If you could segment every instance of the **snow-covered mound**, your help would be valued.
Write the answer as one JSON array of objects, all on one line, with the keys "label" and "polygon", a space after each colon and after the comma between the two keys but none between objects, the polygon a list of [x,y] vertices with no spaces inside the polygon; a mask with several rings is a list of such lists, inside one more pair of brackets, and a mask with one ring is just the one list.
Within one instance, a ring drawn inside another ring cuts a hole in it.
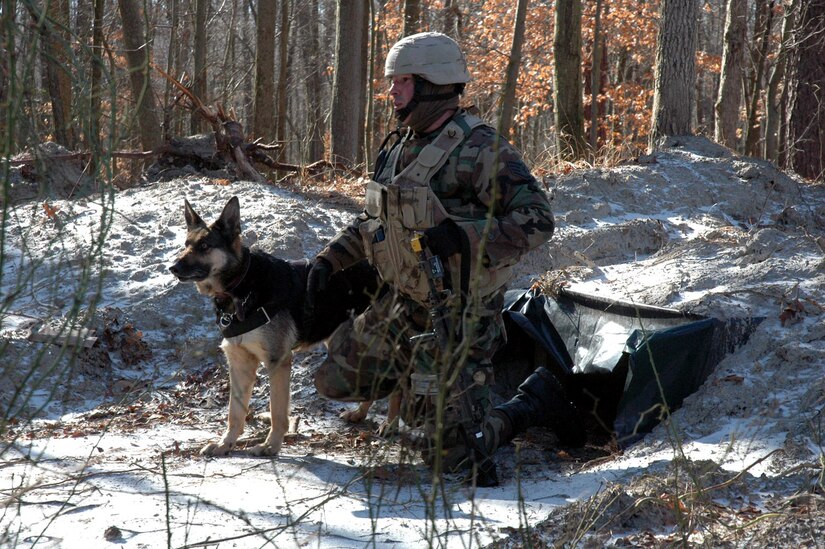
[{"label": "snow-covered mound", "polygon": [[[747,345],[729,356],[674,417],[622,455],[584,464],[584,456],[561,454],[530,435],[496,453],[502,487],[471,491],[456,482],[435,490],[422,467],[400,464],[397,447],[336,419],[343,405],[319,400],[310,381],[323,349],[295,357],[292,400],[299,431],[276,461],[240,455],[209,461],[196,456],[197,447],[224,427],[227,376],[209,301],[167,272],[184,238],[183,201],[186,197],[206,220],[215,219],[231,195],[240,197],[244,241],[288,259],[311,256],[358,211],[357,201],[324,201],[253,183],[216,184],[206,179],[176,180],[74,201],[27,202],[7,211],[0,316],[3,370],[0,406],[13,421],[0,478],[15,506],[0,518],[0,534],[19,541],[42,532],[58,547],[86,547],[100,542],[108,526],[116,526],[126,544],[166,545],[169,532],[174,546],[245,535],[237,545],[342,547],[416,547],[490,542],[525,524],[534,524],[555,508],[593,496],[605,482],[628,482],[646,473],[664,471],[674,458],[715,463],[721,474],[751,467],[743,480],[800,478],[801,485],[822,457],[822,410],[825,405],[825,329],[823,322],[825,187],[802,182],[761,161],[738,157],[698,137],[675,141],[665,150],[616,168],[579,171],[548,181],[558,226],[553,241],[527,255],[512,286],[526,286],[541,277],[565,281],[586,292],[719,316],[766,316]],[[74,318],[94,328],[102,343],[71,360],[58,346],[27,341],[27,333]],[[253,402],[257,412],[264,411],[267,393],[259,383]],[[768,507],[753,493],[746,502],[760,514]],[[651,519],[637,529],[666,527]],[[439,495],[433,507],[425,503],[432,493]],[[773,493],[793,492],[776,484]]]}]

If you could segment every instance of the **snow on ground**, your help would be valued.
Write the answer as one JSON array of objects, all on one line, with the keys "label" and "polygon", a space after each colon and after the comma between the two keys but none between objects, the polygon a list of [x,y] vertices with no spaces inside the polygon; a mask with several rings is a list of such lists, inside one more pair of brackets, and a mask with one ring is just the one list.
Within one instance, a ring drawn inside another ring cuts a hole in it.
[{"label": "snow on ground", "polygon": [[[718,474],[740,472],[754,486],[745,503],[725,500],[718,505],[750,505],[763,514],[769,510],[765,492],[789,498],[800,490],[822,494],[822,410],[825,405],[825,326],[823,322],[825,187],[800,183],[764,162],[738,157],[699,138],[676,141],[666,150],[616,168],[579,171],[548,181],[559,226],[552,242],[524,259],[512,287],[525,286],[546,273],[590,293],[718,316],[766,316],[747,345],[726,357],[709,379],[669,421],[623,453],[592,460],[544,445],[540,436],[527,436],[495,454],[502,486],[473,490],[451,478],[435,484],[420,463],[405,458],[396,443],[370,436],[375,423],[353,428],[336,418],[345,405],[318,399],[310,381],[324,349],[296,355],[293,370],[293,412],[299,426],[277,459],[252,458],[239,451],[224,459],[201,459],[196,450],[222,430],[225,421],[226,373],[211,305],[189,285],[179,283],[167,271],[184,239],[183,198],[188,198],[207,221],[215,218],[231,195],[240,197],[244,240],[289,260],[312,255],[358,211],[358,204],[328,193],[304,195],[246,182],[221,185],[205,179],[174,180],[124,191],[109,197],[49,202],[51,213],[39,202],[22,203],[7,211],[0,316],[3,370],[0,405],[13,420],[4,442],[0,472],[0,545],[88,548],[114,543],[129,547],[362,547],[481,546],[546,519],[549,539],[561,539],[563,527],[552,518],[616,484],[630,485],[651,472],[665,474],[676,458],[718,465]],[[54,324],[75,314],[88,315],[104,345],[83,352],[72,365],[58,346],[25,341],[37,321]],[[258,414],[267,408],[263,378],[252,400]],[[622,527],[659,532],[658,517]],[[266,426],[255,418],[249,432],[256,437]],[[616,536],[596,538],[600,543],[616,542]],[[96,295],[97,309],[85,309]],[[103,240],[100,226],[110,225]]]}]

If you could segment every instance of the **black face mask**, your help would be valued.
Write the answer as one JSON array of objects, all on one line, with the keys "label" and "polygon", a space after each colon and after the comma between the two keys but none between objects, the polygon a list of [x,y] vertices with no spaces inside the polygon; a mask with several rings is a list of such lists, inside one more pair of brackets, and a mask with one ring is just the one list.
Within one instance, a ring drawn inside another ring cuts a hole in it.
[{"label": "black face mask", "polygon": [[412,99],[404,108],[397,110],[395,114],[398,121],[403,122],[408,116],[412,115],[408,124],[413,131],[421,133],[427,130],[445,111],[457,109],[460,95],[464,88],[464,84],[458,84],[436,85],[417,75],[414,75],[414,91]]}]

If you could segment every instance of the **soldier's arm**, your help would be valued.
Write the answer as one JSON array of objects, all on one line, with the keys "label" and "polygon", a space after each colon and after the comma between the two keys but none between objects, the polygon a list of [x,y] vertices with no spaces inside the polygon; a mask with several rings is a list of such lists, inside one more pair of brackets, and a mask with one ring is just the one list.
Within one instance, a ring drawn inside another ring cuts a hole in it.
[{"label": "soldier's arm", "polygon": [[487,219],[471,222],[458,223],[468,233],[473,250],[484,249],[483,261],[491,266],[514,263],[526,253],[549,240],[554,230],[554,220],[547,194],[525,164],[517,151],[503,139],[499,139],[497,148],[490,145],[479,148],[471,178],[474,187],[479,200],[488,211]]},{"label": "soldier's arm", "polygon": [[359,230],[359,226],[368,218],[365,212],[358,216],[335,236],[318,255],[318,257],[325,259],[333,266],[333,273],[346,268],[365,258],[365,252]]}]

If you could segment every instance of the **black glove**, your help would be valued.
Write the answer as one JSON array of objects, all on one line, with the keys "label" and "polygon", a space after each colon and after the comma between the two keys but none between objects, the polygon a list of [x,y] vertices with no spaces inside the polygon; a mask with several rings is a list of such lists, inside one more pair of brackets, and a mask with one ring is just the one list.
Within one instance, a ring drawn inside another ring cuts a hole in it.
[{"label": "black glove", "polygon": [[317,294],[326,290],[329,278],[333,271],[332,265],[328,260],[318,257],[315,260],[308,274],[303,311],[303,334],[309,335],[314,320],[316,300]]},{"label": "black glove", "polygon": [[462,231],[454,221],[448,219],[440,224],[424,231],[427,246],[433,254],[445,259],[462,251]]}]

